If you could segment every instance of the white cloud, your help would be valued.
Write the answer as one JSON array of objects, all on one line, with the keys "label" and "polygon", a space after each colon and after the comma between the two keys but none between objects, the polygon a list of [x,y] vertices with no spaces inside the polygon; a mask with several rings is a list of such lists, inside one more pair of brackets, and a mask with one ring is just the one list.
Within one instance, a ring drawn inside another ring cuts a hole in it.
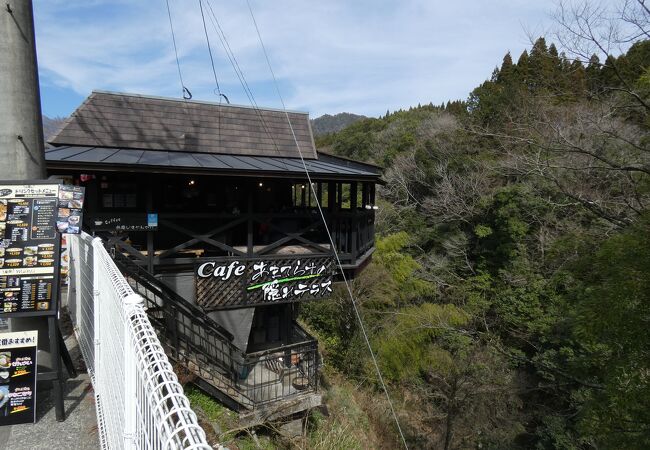
[{"label": "white cloud", "polygon": [[[415,0],[309,1],[287,0],[261,1],[252,1],[256,17],[288,107],[309,110],[315,115],[345,111],[374,115],[411,105],[466,97],[470,90],[488,77],[507,50],[512,50],[514,58],[528,45],[522,24],[533,30],[543,29],[551,2],[461,0],[454,2]],[[178,96],[180,89],[164,1],[36,0],[35,5],[39,59],[44,85],[53,84],[86,96],[92,88]],[[210,0],[259,105],[279,106],[245,1]],[[170,0],[184,80],[197,99],[215,100],[213,80],[197,1],[191,0]],[[249,103],[212,27],[208,22],[217,71],[224,91],[237,103]]]}]

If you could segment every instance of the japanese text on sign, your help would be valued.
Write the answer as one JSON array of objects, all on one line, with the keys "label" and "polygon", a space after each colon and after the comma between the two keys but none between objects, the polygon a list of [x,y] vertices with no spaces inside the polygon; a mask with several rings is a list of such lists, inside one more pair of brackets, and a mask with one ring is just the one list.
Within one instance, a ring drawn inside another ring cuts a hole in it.
[{"label": "japanese text on sign", "polygon": [[[329,257],[305,257],[297,259],[269,260],[254,259],[241,261],[237,260],[215,260],[202,263],[196,267],[197,285],[197,302],[205,308],[234,307],[238,305],[264,304],[320,298],[328,296],[332,293],[332,282],[333,260]],[[219,285],[222,289],[211,289]]]}]

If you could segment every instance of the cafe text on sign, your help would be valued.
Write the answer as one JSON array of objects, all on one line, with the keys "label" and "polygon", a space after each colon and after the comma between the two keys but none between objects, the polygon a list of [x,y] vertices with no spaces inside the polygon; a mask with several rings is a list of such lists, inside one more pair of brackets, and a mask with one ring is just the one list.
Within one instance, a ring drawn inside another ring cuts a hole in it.
[{"label": "cafe text on sign", "polygon": [[195,271],[197,294],[197,304],[208,310],[222,309],[323,298],[329,296],[332,292],[333,259],[328,256],[307,257],[288,259],[230,259],[226,258],[216,259],[198,264]]}]

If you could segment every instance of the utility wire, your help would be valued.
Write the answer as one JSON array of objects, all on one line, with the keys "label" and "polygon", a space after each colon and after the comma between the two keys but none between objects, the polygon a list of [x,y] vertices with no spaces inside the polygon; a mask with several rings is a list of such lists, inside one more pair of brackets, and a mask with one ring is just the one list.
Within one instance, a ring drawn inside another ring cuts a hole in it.
[{"label": "utility wire", "polygon": [[208,33],[205,20],[204,12],[202,4],[202,0],[199,0],[200,11],[201,13],[203,26],[207,45],[211,63],[212,70],[214,77],[217,90],[221,102],[221,98],[225,99],[227,103],[230,103],[227,96],[221,92],[216,70]]},{"label": "utility wire", "polygon": [[[211,63],[212,70],[220,103],[221,105],[222,97],[226,99],[227,103],[230,103],[227,97],[221,93],[215,66],[208,33],[202,4],[202,0],[199,0],[199,4],[206,41]],[[221,106],[218,107],[217,124],[218,146],[221,147]]]},{"label": "utility wire", "polygon": [[177,66],[180,82],[182,89],[182,95],[184,99],[188,100],[192,98],[192,95],[188,88],[184,85],[178,54],[175,36],[172,19],[171,8],[170,10],[169,0],[166,0],[166,3],[169,20],[173,44]]},{"label": "utility wire", "polygon": [[206,0],[209,12],[208,17],[215,31],[238,78],[251,105],[256,112],[268,137],[270,138],[284,168],[288,170],[286,162],[282,159],[282,155],[278,146],[273,136],[255,99],[254,95],[236,58],[234,53],[231,48],[226,35],[212,7],[210,0]]},{"label": "utility wire", "polygon": [[272,76],[276,90],[284,111],[294,140],[296,145],[311,189],[313,194],[333,251],[342,275],[346,287],[363,335],[365,341],[369,350],[374,366],[390,407],[391,412],[395,422],[405,449],[409,450],[391,399],[376,358],[371,346],[363,321],[349,283],[344,271],[324,214],[305,161],[288,113],[276,78],[258,26],[249,0],[246,0],[247,5],[260,43],[264,53],[266,61]]}]

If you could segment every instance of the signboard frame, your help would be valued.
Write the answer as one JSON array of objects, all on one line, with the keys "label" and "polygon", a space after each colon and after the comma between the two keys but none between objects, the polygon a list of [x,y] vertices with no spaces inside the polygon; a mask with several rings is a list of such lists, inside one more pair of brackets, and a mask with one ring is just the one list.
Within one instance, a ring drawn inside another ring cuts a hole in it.
[{"label": "signboard frame", "polygon": [[[0,185],[11,186],[46,185],[57,185],[56,205],[53,212],[55,238],[54,243],[55,255],[53,263],[53,275],[52,294],[50,308],[44,311],[31,311],[9,312],[0,311],[0,317],[7,318],[36,317],[42,317],[47,320],[47,336],[50,346],[52,369],[44,372],[39,372],[36,366],[36,381],[53,381],[54,401],[56,421],[65,421],[64,396],[63,384],[65,380],[61,364],[64,362],[71,378],[75,378],[77,374],[62,337],[58,322],[59,315],[60,283],[60,274],[61,264],[60,257],[62,233],[57,229],[56,221],[59,211],[59,189],[64,183],[60,180],[0,180]],[[34,391],[34,404],[36,409],[36,399],[37,391]]]},{"label": "signboard frame", "polygon": [[[31,311],[9,312],[0,311],[0,317],[5,318],[35,317],[44,316],[58,316],[60,291],[60,263],[61,241],[61,233],[58,232],[55,225],[56,238],[54,244],[54,250],[52,295],[51,304],[49,310],[43,311]],[[25,185],[62,185],[61,180],[0,180],[0,185],[14,185],[18,186]],[[54,212],[58,211],[58,193],[56,194],[57,206]]]},{"label": "signboard frame", "polygon": [[[194,265],[194,277],[196,297],[196,303],[207,312],[213,311],[311,301],[331,297],[334,280],[335,262],[332,254],[310,254],[308,255],[272,255],[256,257],[236,257],[228,256],[203,259]],[[261,294],[262,301],[258,292],[251,294],[252,290],[263,289],[265,285],[270,285],[274,280],[278,281],[276,294],[283,294],[282,289],[287,286],[303,291],[301,295],[293,295],[266,301],[266,294]],[[282,268],[296,264],[300,265],[305,262],[318,265],[317,269],[303,273],[307,266],[293,268],[282,272]],[[262,276],[256,281],[253,276],[260,263],[266,264],[266,277]],[[313,292],[310,287],[316,282],[325,284],[324,291]],[[220,267],[224,267],[223,276],[211,276]],[[275,275],[271,275],[271,267],[277,268]],[[324,272],[319,271],[322,265]],[[247,285],[249,281],[254,284]],[[201,276],[207,273],[211,275]]]}]

